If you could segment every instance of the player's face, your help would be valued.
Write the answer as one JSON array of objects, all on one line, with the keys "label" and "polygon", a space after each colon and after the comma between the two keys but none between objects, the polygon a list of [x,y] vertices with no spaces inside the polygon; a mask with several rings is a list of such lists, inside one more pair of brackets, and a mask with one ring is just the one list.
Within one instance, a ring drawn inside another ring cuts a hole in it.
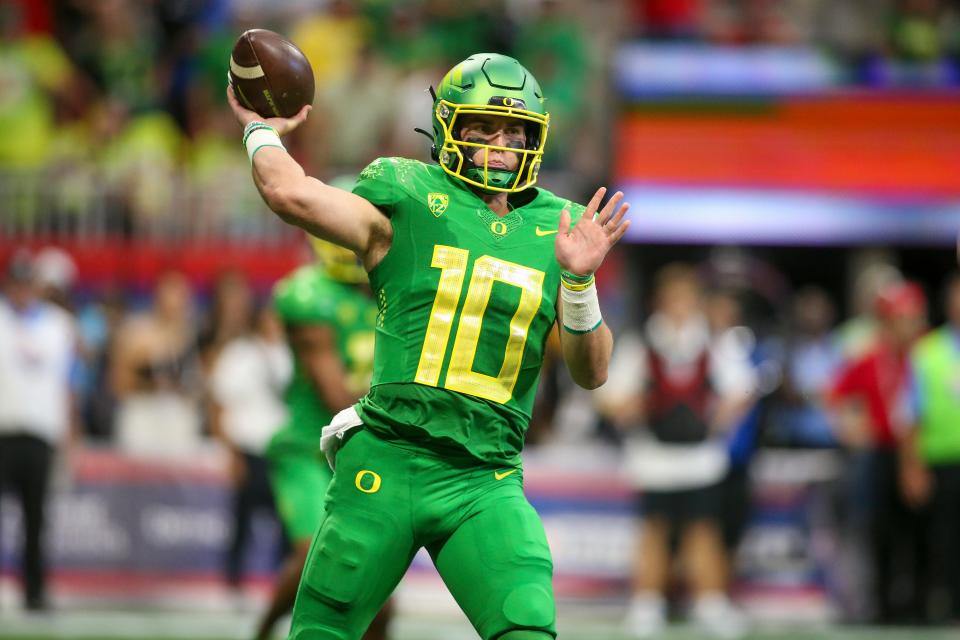
[{"label": "player's face", "polygon": [[[522,149],[526,148],[526,131],[522,120],[503,116],[481,115],[465,115],[460,124],[460,139],[464,141],[503,147]],[[487,168],[511,171],[516,170],[519,164],[519,154],[502,151],[490,150],[487,162]],[[486,150],[482,149],[477,149],[472,158],[475,165],[483,168]]]}]

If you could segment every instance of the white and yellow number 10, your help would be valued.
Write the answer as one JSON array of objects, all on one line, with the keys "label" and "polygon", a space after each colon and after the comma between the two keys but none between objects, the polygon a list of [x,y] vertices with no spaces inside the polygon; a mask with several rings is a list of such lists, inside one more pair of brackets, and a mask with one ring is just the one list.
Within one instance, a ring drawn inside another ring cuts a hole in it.
[{"label": "white and yellow number 10", "polygon": [[[544,272],[489,256],[482,256],[475,261],[455,337],[444,387],[504,404],[510,399],[518,377],[530,325],[541,303]],[[430,266],[441,269],[440,279],[424,341],[415,380],[422,384],[437,386],[441,372],[455,314],[463,288],[469,254],[467,250],[436,244]],[[495,281],[518,287],[522,291],[518,307],[511,320],[505,351],[499,373],[495,377],[474,371],[473,367],[484,318]]]}]

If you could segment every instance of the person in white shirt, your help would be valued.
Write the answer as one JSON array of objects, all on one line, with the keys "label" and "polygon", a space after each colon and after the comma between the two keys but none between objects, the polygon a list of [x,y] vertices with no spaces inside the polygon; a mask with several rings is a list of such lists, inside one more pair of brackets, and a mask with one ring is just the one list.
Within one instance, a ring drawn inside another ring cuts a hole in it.
[{"label": "person in white shirt", "polygon": [[700,280],[692,267],[676,264],[664,267],[654,278],[654,309],[642,334],[625,334],[616,345],[607,384],[597,392],[602,411],[627,433],[626,458],[628,479],[639,492],[642,517],[638,549],[632,580],[634,593],[625,622],[626,631],[633,637],[652,637],[661,633],[666,623],[666,592],[671,569],[670,539],[677,538],[691,595],[693,620],[709,635],[735,638],[746,631],[744,618],[727,599],[727,560],[720,529],[721,482],[727,471],[729,459],[722,431],[733,426],[752,402],[756,376],[749,362],[749,355],[730,334],[712,335],[704,310]]},{"label": "person in white shirt", "polygon": [[228,583],[236,589],[241,585],[243,552],[249,535],[253,514],[258,507],[274,511],[274,506],[265,453],[270,438],[287,419],[287,410],[282,396],[293,371],[292,357],[284,337],[281,323],[268,305],[258,311],[252,330],[226,343],[213,362],[209,380],[211,432],[230,452],[232,477],[235,489],[233,508],[234,528],[226,560],[226,575]]},{"label": "person in white shirt", "polygon": [[192,455],[202,449],[201,388],[192,284],[184,274],[169,270],[158,277],[153,293],[152,306],[147,312],[129,316],[120,326],[112,352],[110,378],[112,390],[117,399],[114,434],[118,449],[124,453],[136,456],[173,458]]},{"label": "person in white shirt", "polygon": [[75,363],[76,333],[73,318],[63,309],[40,299],[32,257],[26,251],[18,251],[10,261],[0,302],[0,491],[10,490],[18,498],[23,515],[24,537],[22,568],[26,609],[38,610],[46,608],[45,555],[43,541],[46,502],[54,452],[71,433],[74,412],[71,385],[71,374]]}]

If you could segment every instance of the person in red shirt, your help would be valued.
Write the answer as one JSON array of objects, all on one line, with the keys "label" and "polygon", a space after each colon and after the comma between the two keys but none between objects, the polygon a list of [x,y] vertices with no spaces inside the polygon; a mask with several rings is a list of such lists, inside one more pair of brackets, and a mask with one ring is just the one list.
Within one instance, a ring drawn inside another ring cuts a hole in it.
[{"label": "person in red shirt", "polygon": [[876,299],[876,310],[879,326],[876,342],[864,355],[845,364],[826,399],[832,411],[839,441],[850,450],[852,458],[850,468],[861,468],[860,485],[854,488],[857,506],[864,509],[872,565],[874,618],[878,623],[908,623],[919,615],[918,585],[919,563],[916,556],[917,514],[902,501],[898,486],[898,448],[901,429],[897,417],[909,384],[908,356],[911,346],[926,328],[926,297],[919,285],[909,282],[897,282],[882,289]]}]

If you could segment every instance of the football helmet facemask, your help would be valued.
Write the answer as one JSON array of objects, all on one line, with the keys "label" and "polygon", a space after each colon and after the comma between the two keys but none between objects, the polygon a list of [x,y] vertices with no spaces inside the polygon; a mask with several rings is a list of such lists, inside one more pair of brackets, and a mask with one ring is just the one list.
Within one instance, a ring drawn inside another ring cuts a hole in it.
[{"label": "football helmet facemask", "polygon": [[[535,184],[547,138],[549,115],[544,108],[544,99],[539,85],[533,75],[515,59],[496,53],[474,54],[454,67],[445,75],[436,93],[433,108],[434,157],[446,173],[484,192],[519,192]],[[490,145],[477,138],[462,140],[460,134],[464,117],[476,115],[513,118],[523,122],[526,143],[513,146]],[[515,170],[507,170],[489,165],[491,150],[517,154],[518,162]]]}]

